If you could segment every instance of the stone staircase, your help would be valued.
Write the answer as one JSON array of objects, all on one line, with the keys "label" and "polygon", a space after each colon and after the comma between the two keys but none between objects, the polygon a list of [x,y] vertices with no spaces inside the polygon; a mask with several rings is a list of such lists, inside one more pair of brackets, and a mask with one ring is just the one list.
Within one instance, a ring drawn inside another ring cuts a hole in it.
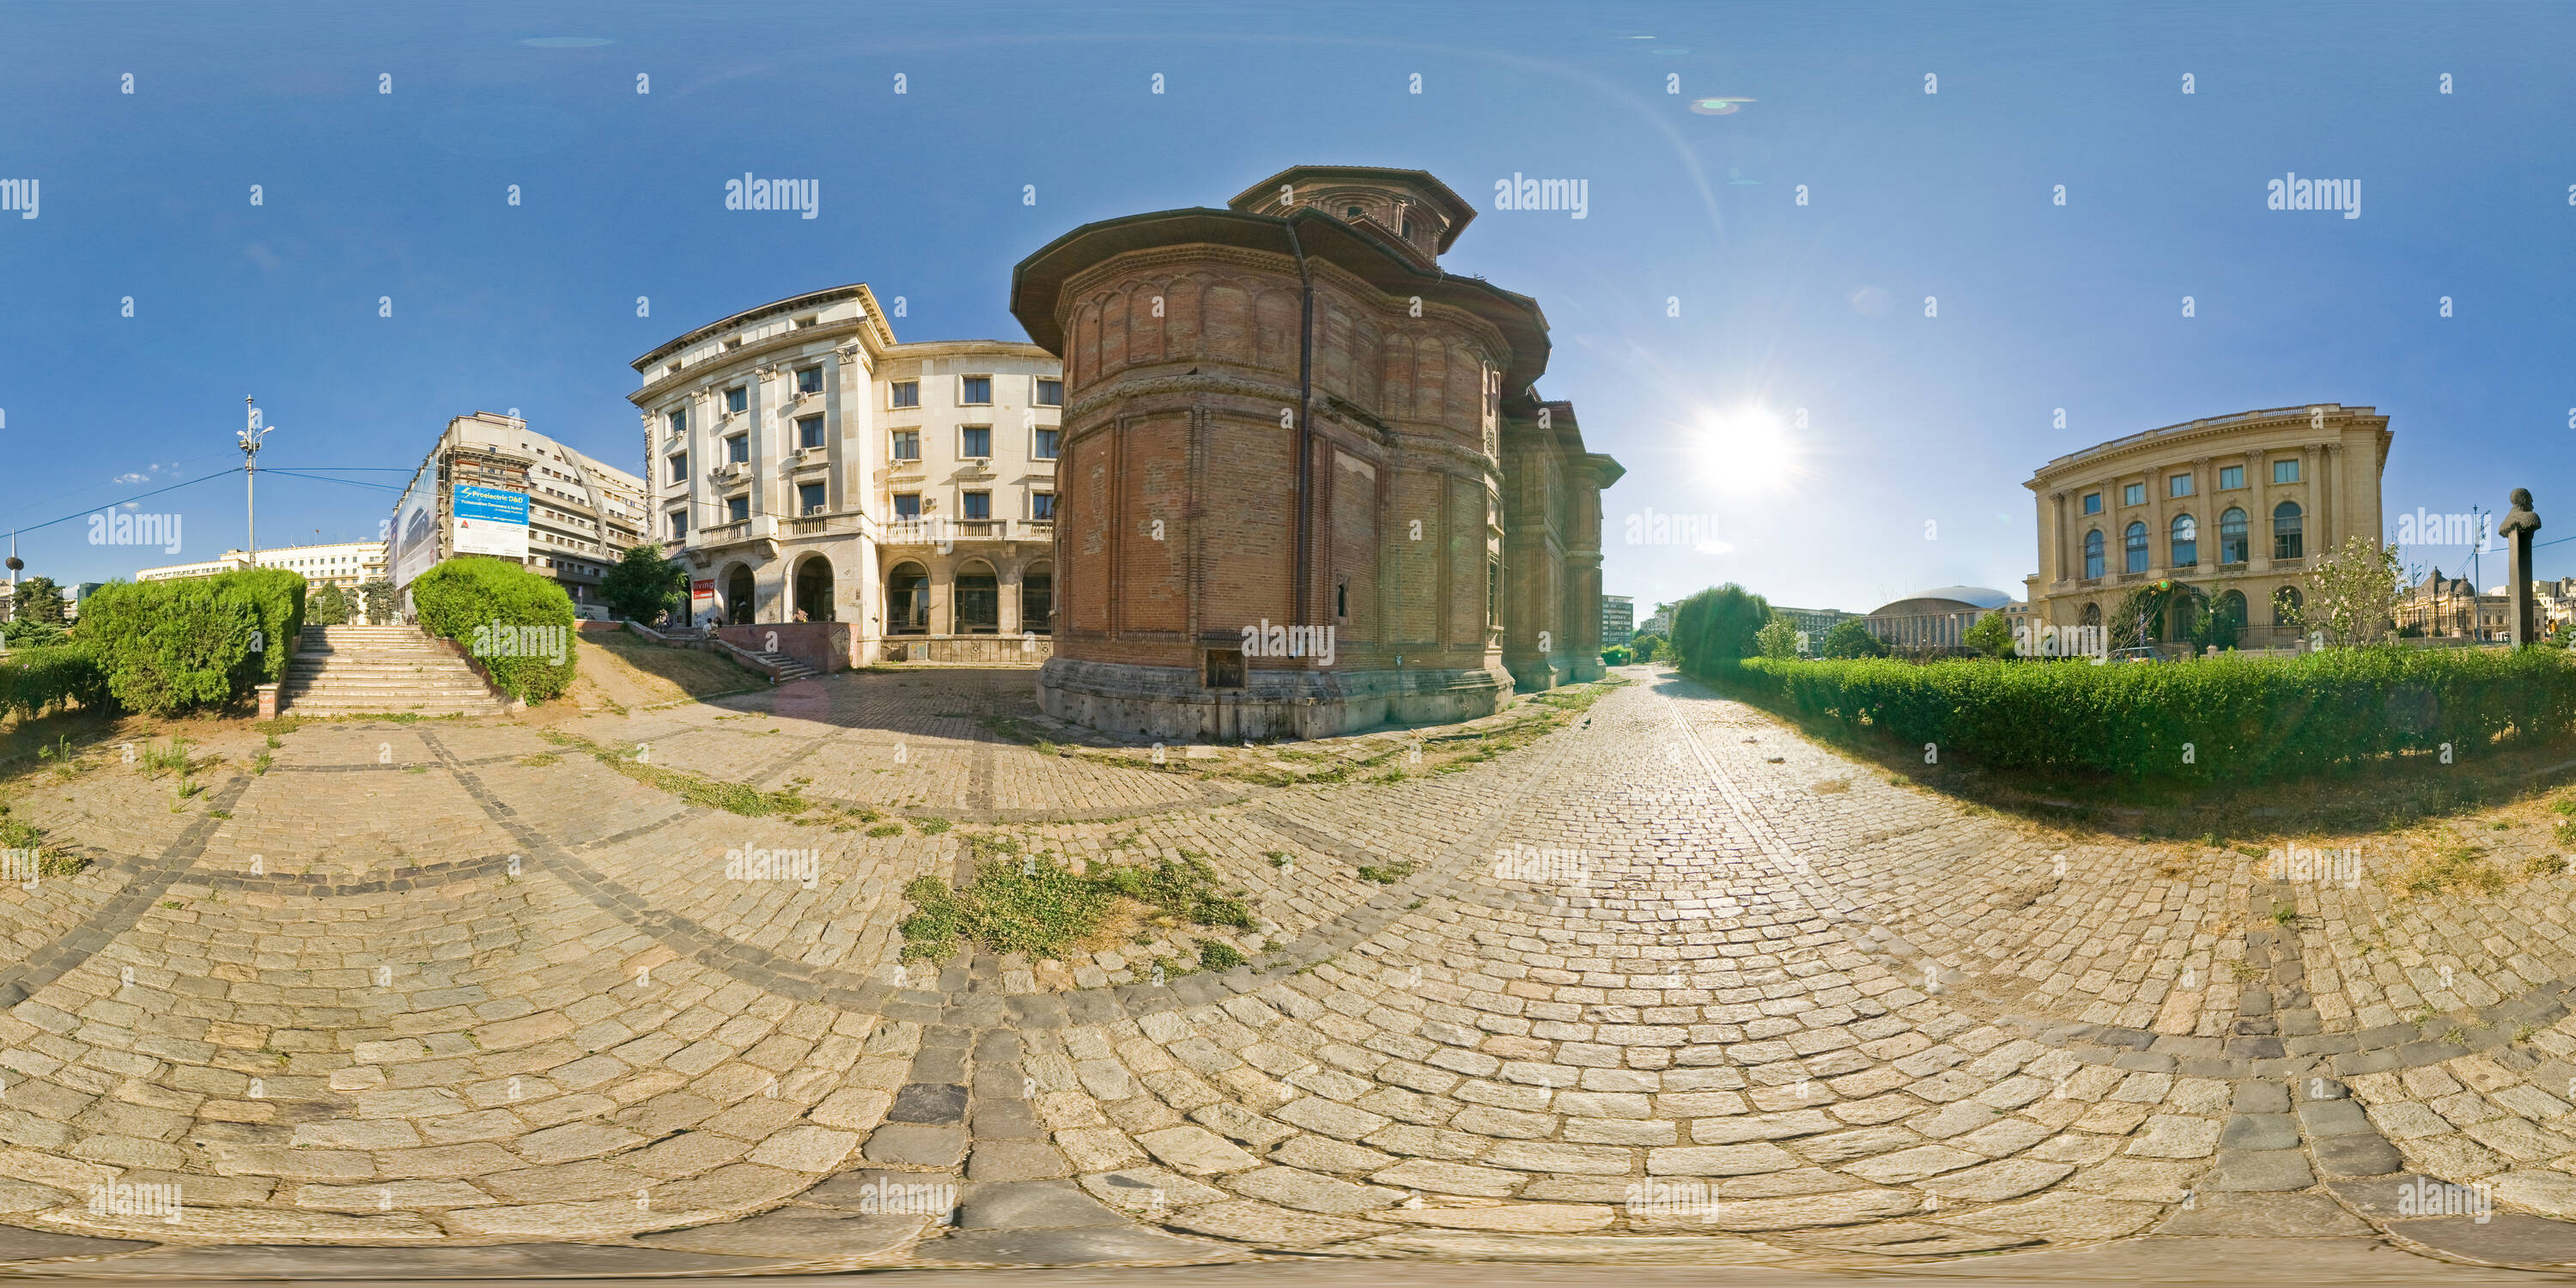
[{"label": "stone staircase", "polygon": [[744,653],[776,668],[775,677],[778,684],[822,674],[813,666],[779,652],[744,649]]},{"label": "stone staircase", "polygon": [[300,653],[292,660],[280,692],[280,709],[313,716],[378,713],[414,713],[422,715],[496,715],[507,709],[466,662],[415,626],[305,626]]}]

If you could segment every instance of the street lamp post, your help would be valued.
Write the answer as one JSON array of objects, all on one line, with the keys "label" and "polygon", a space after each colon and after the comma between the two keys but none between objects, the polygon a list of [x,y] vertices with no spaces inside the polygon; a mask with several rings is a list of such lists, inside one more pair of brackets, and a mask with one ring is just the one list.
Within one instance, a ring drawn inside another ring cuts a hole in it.
[{"label": "street lamp post", "polygon": [[239,447],[245,452],[246,514],[246,541],[250,566],[256,568],[255,509],[255,459],[265,435],[272,427],[263,427],[261,412],[255,407],[253,398],[246,396],[246,426],[237,436]]}]

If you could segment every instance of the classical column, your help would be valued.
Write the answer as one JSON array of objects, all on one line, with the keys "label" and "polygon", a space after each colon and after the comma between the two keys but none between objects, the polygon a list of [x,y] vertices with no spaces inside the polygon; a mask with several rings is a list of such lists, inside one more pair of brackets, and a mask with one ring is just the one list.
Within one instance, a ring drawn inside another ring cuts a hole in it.
[{"label": "classical column", "polygon": [[2195,551],[2198,562],[2195,571],[2214,573],[2217,565],[2217,483],[2212,457],[2203,456],[2194,459],[2192,474]]},{"label": "classical column", "polygon": [[2302,553],[2311,568],[2320,554],[2319,545],[2324,533],[2320,500],[2323,489],[2320,477],[2321,446],[2310,444],[2301,448]]},{"label": "classical column", "polygon": [[2051,564],[2047,580],[2052,593],[2056,585],[2069,579],[2067,568],[2067,537],[2066,492],[2062,489],[2051,492],[2050,527],[2047,551]]},{"label": "classical column", "polygon": [[2154,466],[2146,469],[2143,487],[2146,502],[2147,546],[2147,571],[2150,576],[2170,575],[2170,550],[2165,545],[2165,531],[2167,500],[2165,493],[2165,466]]},{"label": "classical column", "polygon": [[2249,502],[2248,549],[2250,570],[2261,573],[2270,569],[2273,549],[2269,491],[2269,463],[2266,451],[2258,449],[2246,453],[2251,498]]},{"label": "classical column", "polygon": [[2320,540],[2329,543],[2325,548],[2329,551],[2337,548],[2348,535],[2343,528],[2341,496],[2337,495],[2342,485],[2342,452],[2339,444],[2328,443],[2320,446],[2320,479],[2318,489],[2320,516],[2317,526]]}]

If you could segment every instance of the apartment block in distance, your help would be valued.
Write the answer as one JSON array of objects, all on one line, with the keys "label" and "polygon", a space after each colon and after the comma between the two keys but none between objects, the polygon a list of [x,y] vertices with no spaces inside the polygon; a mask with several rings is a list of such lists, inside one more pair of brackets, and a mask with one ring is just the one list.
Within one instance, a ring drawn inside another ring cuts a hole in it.
[{"label": "apartment block in distance", "polygon": [[[531,430],[521,418],[480,411],[452,419],[422,464],[395,515],[388,560],[399,589],[434,563],[461,552],[521,558],[527,568],[561,583],[582,617],[605,618],[609,612],[598,590],[608,568],[644,538],[644,480]],[[459,487],[481,490],[467,496],[525,499],[524,543],[510,541],[507,553],[483,546],[496,527],[508,538],[511,525],[465,515],[465,531],[476,534],[459,543]]]}]

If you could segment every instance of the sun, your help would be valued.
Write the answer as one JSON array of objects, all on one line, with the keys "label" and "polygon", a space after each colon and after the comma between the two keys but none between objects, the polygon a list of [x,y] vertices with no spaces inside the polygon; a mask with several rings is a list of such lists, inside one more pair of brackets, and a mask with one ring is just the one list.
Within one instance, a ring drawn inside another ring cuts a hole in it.
[{"label": "sun", "polygon": [[1801,472],[1802,452],[1799,441],[1776,413],[1757,405],[1709,415],[1701,439],[1702,471],[1723,490],[1740,494],[1786,491]]}]

